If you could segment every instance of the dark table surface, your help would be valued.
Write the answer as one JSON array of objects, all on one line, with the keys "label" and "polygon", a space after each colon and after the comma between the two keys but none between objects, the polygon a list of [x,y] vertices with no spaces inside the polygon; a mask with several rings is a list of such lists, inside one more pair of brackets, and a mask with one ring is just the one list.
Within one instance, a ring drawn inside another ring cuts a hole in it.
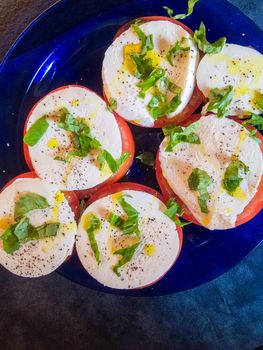
[{"label": "dark table surface", "polygon": [[[0,267],[0,350],[71,349],[133,350],[170,349],[224,349],[254,349],[263,343],[263,243],[234,269],[208,284],[179,294],[161,297],[147,298],[128,298],[98,293],[73,283],[54,273],[47,277],[32,281],[15,277]],[[0,60],[20,32],[40,13],[55,2],[54,0],[0,0]],[[231,0],[230,2],[237,6],[263,28],[263,0]]]}]

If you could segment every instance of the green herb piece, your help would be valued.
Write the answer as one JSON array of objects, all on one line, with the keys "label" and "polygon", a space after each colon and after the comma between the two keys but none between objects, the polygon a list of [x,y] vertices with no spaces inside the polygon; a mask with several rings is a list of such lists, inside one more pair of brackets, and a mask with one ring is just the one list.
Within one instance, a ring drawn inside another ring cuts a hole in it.
[{"label": "green herb piece", "polygon": [[0,238],[3,242],[3,247],[4,251],[8,254],[12,254],[15,251],[19,249],[20,245],[19,241],[17,237],[14,233],[14,232],[16,225],[17,224],[13,224],[8,227],[0,237]]},{"label": "green herb piece", "polygon": [[102,150],[97,159],[100,165],[100,168],[102,168],[105,163],[106,162],[110,169],[112,173],[116,173],[120,169],[121,165],[125,163],[130,156],[130,153],[128,152],[123,152],[118,160],[115,160],[111,154],[106,150]]},{"label": "green herb piece", "polygon": [[152,61],[153,60],[149,58],[145,58],[144,55],[136,54],[135,54],[131,56],[135,64],[136,68],[135,74],[134,75],[139,79],[145,80],[151,73],[154,69]]},{"label": "green herb piece", "polygon": [[173,15],[174,11],[168,7],[167,6],[163,6],[163,7],[167,12],[170,18],[177,19],[184,19],[189,16],[193,13],[193,11],[195,4],[200,0],[188,0],[188,10],[187,14],[183,14]]},{"label": "green herb piece", "polygon": [[199,49],[203,52],[207,54],[216,54],[220,52],[221,52],[225,45],[226,41],[226,37],[222,37],[212,43],[208,42],[206,36],[206,28],[203,22],[201,22],[199,29],[194,32],[194,39]]},{"label": "green herb piece", "polygon": [[230,195],[233,195],[234,191],[238,188],[243,179],[244,178],[239,175],[239,173],[242,169],[246,175],[249,171],[249,167],[245,165],[242,161],[235,157],[230,163],[227,168],[224,175],[223,182],[223,186]]},{"label": "green herb piece", "polygon": [[148,35],[148,36],[142,31],[137,22],[137,24],[135,23],[131,26],[138,36],[141,42],[141,50],[140,54],[143,55],[145,55],[147,51],[152,50],[154,47],[152,34]]},{"label": "green herb piece", "polygon": [[217,118],[221,118],[225,117],[228,113],[228,107],[231,103],[233,98],[233,86],[231,85],[227,87],[222,89],[215,88],[210,91],[209,102],[207,109],[208,112],[211,111],[217,110]]},{"label": "green herb piece", "polygon": [[165,116],[176,111],[176,110],[181,103],[181,99],[179,95],[176,95],[168,102],[165,96],[163,95],[156,95],[152,97],[147,106],[148,109],[154,120],[158,119],[157,118]]},{"label": "green herb piece", "polygon": [[53,237],[56,236],[59,229],[60,225],[59,223],[46,223],[42,225],[34,228],[36,232],[35,239],[37,240],[49,237]]},{"label": "green herb piece", "polygon": [[194,144],[200,144],[201,142],[199,136],[194,132],[193,132],[199,124],[199,122],[196,122],[185,128],[178,126],[172,125],[168,125],[163,128],[164,135],[169,137],[169,142],[165,150],[167,152],[172,152],[175,146],[180,143],[183,142]]},{"label": "green herb piece", "polygon": [[154,167],[155,165],[155,155],[151,152],[144,152],[140,154],[135,158],[138,159],[142,162],[140,163],[142,163],[148,166]]},{"label": "green herb piece", "polygon": [[119,269],[130,261],[134,255],[136,250],[138,247],[140,243],[141,242],[134,244],[126,248],[120,249],[114,252],[115,255],[121,255],[122,257],[119,261],[113,268],[114,273],[119,277],[120,277]]},{"label": "green herb piece", "polygon": [[257,94],[257,96],[255,100],[255,104],[258,109],[262,112],[263,112],[263,94],[258,91]]},{"label": "green herb piece", "polygon": [[139,223],[139,215],[138,211],[134,208],[125,200],[125,196],[121,196],[118,198],[118,202],[123,210],[127,216],[127,220],[110,212],[107,218],[108,221],[111,225],[120,229],[124,235],[129,235],[134,233],[138,236],[140,236]]},{"label": "green herb piece", "polygon": [[249,133],[249,137],[250,137],[256,142],[260,144],[261,142],[261,140],[256,136],[257,132],[257,130],[251,130]]},{"label": "green herb piece", "polygon": [[163,213],[167,216],[173,221],[180,227],[183,227],[187,225],[191,224],[191,222],[183,222],[178,218],[180,217],[184,214],[184,210],[172,197],[167,203],[166,205],[167,207],[166,211]]},{"label": "green herb piece", "polygon": [[91,213],[87,215],[89,215],[89,224],[87,228],[86,229],[91,246],[91,248],[95,256],[95,258],[98,264],[100,263],[100,253],[99,251],[97,242],[95,238],[95,235],[101,227],[101,222],[97,216],[95,214]]},{"label": "green herb piece", "polygon": [[145,93],[158,82],[158,80],[165,76],[165,70],[161,68],[157,68],[153,70],[147,79],[137,84],[138,87],[140,88],[139,97],[143,98],[145,97]]},{"label": "green herb piece", "polygon": [[188,185],[190,189],[190,190],[199,192],[198,201],[201,211],[201,212],[206,214],[209,213],[208,207],[207,206],[207,202],[211,197],[207,190],[210,185],[211,185],[213,181],[211,177],[209,176],[207,172],[198,168],[194,168],[188,179]]},{"label": "green herb piece", "polygon": [[177,85],[172,82],[166,77],[165,76],[159,80],[158,85],[159,83],[159,88],[162,90],[166,89],[167,90],[175,94],[180,96],[182,91],[182,89]]},{"label": "green herb piece", "polygon": [[252,113],[250,119],[247,119],[243,122],[242,123],[243,126],[252,125],[258,127],[259,130],[263,130],[263,117]]},{"label": "green herb piece", "polygon": [[45,197],[42,196],[35,193],[29,192],[21,195],[15,204],[14,213],[15,220],[19,220],[21,218],[27,213],[33,210],[40,209],[44,209],[49,207],[49,205]]},{"label": "green herb piece", "polygon": [[182,54],[190,50],[190,47],[184,47],[182,46],[186,38],[184,38],[180,41],[181,42],[177,41],[174,46],[170,47],[169,51],[167,52],[166,57],[169,63],[173,66],[173,60],[176,55]]},{"label": "green herb piece", "polygon": [[47,116],[45,115],[40,118],[34,123],[31,126],[27,131],[25,135],[23,140],[26,145],[32,146],[36,145],[43,136],[48,128],[49,126],[49,124],[46,119],[47,119]]},{"label": "green herb piece", "polygon": [[107,109],[111,112],[115,111],[117,108],[117,102],[114,98],[110,97],[109,100],[109,106],[108,104]]},{"label": "green herb piece", "polygon": [[17,238],[20,242],[25,240],[29,235],[31,235],[34,228],[33,227],[30,223],[28,218],[26,217],[25,217],[20,220],[20,221],[16,226],[14,230],[14,234],[15,234]]}]

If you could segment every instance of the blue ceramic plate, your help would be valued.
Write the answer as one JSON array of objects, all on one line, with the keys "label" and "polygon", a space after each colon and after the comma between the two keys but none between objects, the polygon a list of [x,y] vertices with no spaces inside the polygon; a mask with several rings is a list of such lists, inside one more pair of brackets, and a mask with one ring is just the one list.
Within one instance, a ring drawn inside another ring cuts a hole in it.
[{"label": "blue ceramic plate", "polygon": [[[19,38],[10,50],[0,67],[0,126],[0,187],[16,175],[28,170],[23,157],[22,144],[23,127],[27,114],[34,103],[50,91],[62,85],[77,83],[84,85],[102,94],[101,67],[105,50],[110,45],[115,33],[121,25],[137,17],[151,15],[165,15],[162,4],[174,8],[177,13],[184,13],[187,0],[135,0],[131,1],[95,0],[65,0],[58,3],[40,16]],[[163,279],[149,288],[133,291],[119,291],[103,287],[87,274],[82,267],[76,255],[58,270],[61,274],[78,283],[97,290],[118,294],[140,296],[160,295],[182,291],[206,283],[227,271],[239,262],[261,242],[263,237],[262,223],[263,211],[251,221],[237,228],[225,231],[211,231],[194,225],[187,226],[184,231],[184,242],[182,252],[175,265]],[[204,21],[208,29],[208,36],[211,41],[221,36],[227,36],[229,42],[245,45],[250,45],[263,53],[263,34],[256,25],[228,2],[221,0],[200,0],[195,7],[194,14],[182,22],[194,30],[199,27],[200,21]],[[136,152],[149,151],[156,151],[162,137],[160,131],[132,127],[136,145]],[[124,181],[132,181],[158,188],[153,170],[135,161]]]}]

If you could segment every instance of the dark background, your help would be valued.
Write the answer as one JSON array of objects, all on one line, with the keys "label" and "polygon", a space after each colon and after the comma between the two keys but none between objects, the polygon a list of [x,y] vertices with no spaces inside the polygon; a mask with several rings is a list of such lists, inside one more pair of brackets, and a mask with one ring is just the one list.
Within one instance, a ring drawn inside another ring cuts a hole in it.
[{"label": "dark background", "polygon": [[[67,280],[55,273],[47,277],[32,281],[15,277],[0,267],[0,350],[70,349],[137,350],[165,349],[224,349],[254,349],[263,343],[263,269],[262,265],[263,245],[261,245],[233,270],[207,284],[189,291],[170,296],[149,298],[129,298],[103,294],[86,289]],[[40,13],[56,1],[50,0],[0,0],[0,60],[21,31]],[[263,0],[230,0],[263,28]]]}]

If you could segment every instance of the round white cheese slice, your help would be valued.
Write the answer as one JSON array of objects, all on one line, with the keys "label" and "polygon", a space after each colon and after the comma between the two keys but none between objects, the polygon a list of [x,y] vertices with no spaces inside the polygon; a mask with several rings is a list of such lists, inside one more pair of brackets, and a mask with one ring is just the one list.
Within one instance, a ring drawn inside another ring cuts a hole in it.
[{"label": "round white cheese slice", "polygon": [[[165,138],[160,146],[160,153],[159,157],[163,174],[169,185],[177,196],[181,199],[197,220],[204,226],[210,229],[226,229],[234,227],[239,213],[240,215],[256,193],[262,176],[263,168],[263,162],[262,153],[258,143],[251,138],[247,129],[231,119],[225,118],[220,119],[213,115],[209,115],[200,119],[197,123],[194,132],[200,137],[201,144],[180,143],[174,147],[173,152],[166,152],[165,150],[170,138]],[[207,214],[201,212],[198,202],[198,192],[189,190],[188,179],[194,168],[205,170],[214,182],[207,188],[211,198],[208,202],[209,213]],[[238,189],[232,196],[223,188],[222,183],[225,172],[233,157],[237,156],[243,163],[249,167],[249,173],[242,175],[243,179]]]},{"label": "round white cheese slice", "polygon": [[[91,276],[104,285],[113,288],[124,289],[141,288],[152,284],[161,278],[170,268],[173,264],[179,253],[180,245],[178,234],[175,223],[168,217],[164,213],[166,206],[156,197],[147,193],[133,190],[126,190],[113,195],[109,195],[94,202],[85,210],[79,223],[76,244],[77,252],[83,266]],[[106,218],[108,213],[112,212],[117,215],[125,217],[124,213],[117,200],[119,195],[127,195],[126,201],[134,207],[139,213],[139,228],[141,232],[140,238],[134,234],[130,235],[123,235],[119,229],[110,225]],[[100,255],[101,262],[98,264],[95,258],[86,230],[86,219],[91,213],[95,214],[101,221],[101,228],[95,235]],[[114,254],[114,251],[138,243],[140,243],[134,255],[130,261],[119,269],[120,277],[113,272],[113,266],[117,264],[121,257],[120,255]]]},{"label": "round white cheese slice", "polygon": [[49,208],[30,211],[26,215],[29,219],[31,224],[36,227],[48,223],[54,222],[61,223],[56,236],[44,238],[37,241],[35,240],[22,244],[18,250],[11,254],[6,253],[3,248],[3,241],[0,239],[0,264],[13,273],[20,276],[33,278],[47,275],[55,270],[72,254],[77,228],[73,213],[69,205],[62,192],[58,191],[55,187],[38,178],[34,179],[22,178],[17,180],[0,193],[0,237],[4,232],[14,222],[14,209],[15,203],[19,196],[19,194],[31,192],[45,197],[50,206]]},{"label": "round white cheese slice", "polygon": [[[167,21],[162,20],[146,22],[140,25],[140,29],[147,35],[153,34],[154,49],[146,54],[146,58],[151,58],[154,66],[158,66],[166,70],[166,76],[174,83],[182,89],[181,99],[181,103],[175,112],[171,113],[168,117],[173,117],[182,112],[188,103],[194,90],[196,69],[199,62],[199,54],[190,34],[180,26],[174,23]],[[106,51],[102,71],[104,90],[107,98],[113,97],[117,102],[116,112],[128,121],[132,121],[143,126],[153,127],[154,121],[147,107],[147,106],[153,95],[149,89],[144,99],[138,97],[139,89],[136,85],[140,80],[129,71],[130,59],[124,59],[124,53],[127,46],[135,44],[135,53],[136,51],[136,44],[140,44],[140,40],[134,30],[131,27],[119,36]],[[183,54],[179,54],[175,57],[173,66],[167,61],[166,55],[170,48],[178,41],[180,42],[185,37],[184,47],[190,47],[190,50]],[[168,92],[168,100],[171,100],[174,94]],[[130,47],[131,53],[134,53],[131,46]]]},{"label": "round white cheese slice", "polygon": [[202,59],[198,67],[196,76],[198,87],[203,93],[205,97],[209,97],[211,90],[215,88],[223,89],[231,85],[233,86],[233,98],[231,103],[228,108],[228,115],[243,115],[247,112],[251,112],[259,114],[260,112],[255,103],[260,93],[263,93],[263,55],[252,48],[233,44],[227,44],[221,52],[217,54],[206,54]]},{"label": "round white cheese slice", "polygon": [[[72,157],[70,161],[66,162],[54,159],[59,156],[61,151],[68,149],[72,145],[72,141],[68,132],[58,126],[58,122],[51,118],[48,118],[49,127],[43,136],[36,145],[29,147],[29,153],[34,168],[39,177],[57,186],[62,190],[83,190],[91,188],[107,180],[112,174],[110,170],[102,171],[99,168],[96,160],[98,151],[94,150],[85,157]],[[65,108],[76,118],[84,118],[91,131],[91,136],[96,138],[101,143],[101,147],[111,153],[114,158],[118,159],[122,152],[122,143],[120,131],[115,118],[107,109],[105,103],[98,95],[86,88],[78,86],[67,86],[50,93],[37,103],[31,112],[27,125],[27,131],[31,125],[44,115],[51,117],[61,108]]]}]

